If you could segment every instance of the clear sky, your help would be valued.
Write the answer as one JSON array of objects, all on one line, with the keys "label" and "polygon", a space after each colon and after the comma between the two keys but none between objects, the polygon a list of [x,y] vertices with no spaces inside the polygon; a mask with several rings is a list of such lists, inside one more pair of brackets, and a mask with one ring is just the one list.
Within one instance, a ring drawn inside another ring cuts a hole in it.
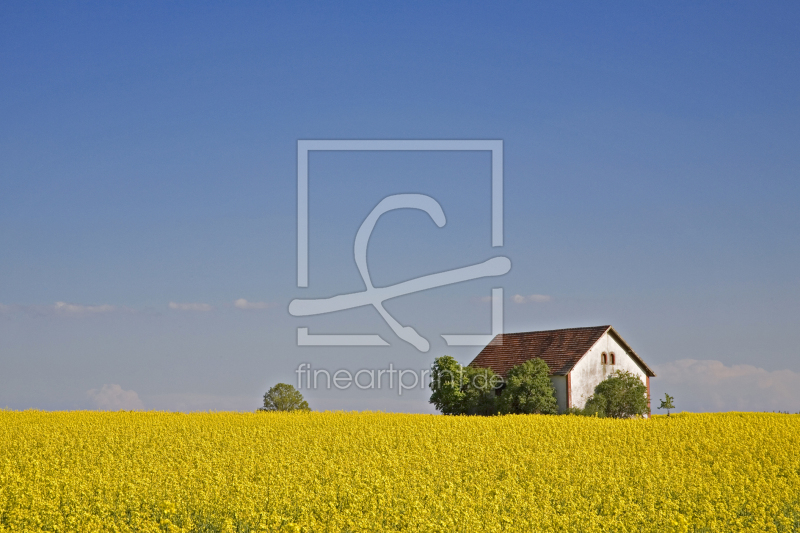
[{"label": "clear sky", "polygon": [[[504,287],[505,330],[518,331],[612,324],[655,371],[653,394],[671,393],[679,410],[800,410],[800,6],[796,2],[542,3],[200,3],[47,3],[6,1],[0,5],[0,408],[255,409],[267,388],[280,380],[296,384],[295,370],[303,361],[319,369],[422,369],[446,352],[467,364],[480,349],[446,347],[440,333],[489,333],[491,287]],[[431,351],[422,354],[397,338],[373,308],[364,308],[304,319],[288,315],[292,298],[324,297],[363,290],[352,249],[357,228],[381,198],[396,193],[430,194],[443,206],[448,224],[439,229],[422,212],[393,212],[382,217],[370,241],[369,268],[378,287],[504,255],[513,267],[505,277],[444,287],[386,302],[390,313],[431,340]],[[312,153],[309,166],[310,288],[296,287],[297,139],[501,139],[504,147],[504,247],[491,248],[490,158],[486,152],[400,153]],[[430,412],[426,391],[364,390],[303,390],[313,408]],[[297,327],[316,333],[379,333],[392,346],[349,348],[299,347]]]}]

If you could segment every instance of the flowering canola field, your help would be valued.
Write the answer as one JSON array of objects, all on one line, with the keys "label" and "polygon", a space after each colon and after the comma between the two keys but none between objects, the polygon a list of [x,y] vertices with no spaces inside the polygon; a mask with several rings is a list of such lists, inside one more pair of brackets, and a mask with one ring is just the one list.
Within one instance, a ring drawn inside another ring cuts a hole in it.
[{"label": "flowering canola field", "polygon": [[372,413],[252,413],[76,412],[0,411],[0,531],[421,531],[646,531],[800,531],[800,416],[773,414],[685,414],[642,420],[608,420],[568,416],[455,417]]}]

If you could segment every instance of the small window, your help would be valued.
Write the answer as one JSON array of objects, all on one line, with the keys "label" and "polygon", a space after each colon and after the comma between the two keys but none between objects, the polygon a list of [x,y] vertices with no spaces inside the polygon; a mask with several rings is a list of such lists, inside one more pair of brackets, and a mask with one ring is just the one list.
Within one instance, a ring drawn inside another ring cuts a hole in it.
[{"label": "small window", "polygon": [[602,352],[601,357],[601,363],[604,365],[608,364],[607,363],[607,356],[606,352]]},{"label": "small window", "polygon": [[615,365],[615,356],[614,352],[610,352],[610,363],[611,365]]}]

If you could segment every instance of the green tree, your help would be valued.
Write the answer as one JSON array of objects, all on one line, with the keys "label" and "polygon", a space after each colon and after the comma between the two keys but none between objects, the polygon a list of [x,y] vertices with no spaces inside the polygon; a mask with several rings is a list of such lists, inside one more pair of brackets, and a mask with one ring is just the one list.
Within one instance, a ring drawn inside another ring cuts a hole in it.
[{"label": "green tree", "polygon": [[258,411],[310,411],[310,407],[303,397],[302,394],[291,385],[283,383],[278,383],[266,392],[263,399],[264,403],[262,407]]},{"label": "green tree", "polygon": [[647,388],[640,378],[627,371],[617,370],[596,386],[593,396],[588,399],[584,408],[584,414],[615,418],[627,418],[635,416],[649,415]]},{"label": "green tree", "polygon": [[447,415],[464,414],[464,399],[465,395],[462,389],[465,379],[463,367],[451,356],[442,356],[435,359],[432,366],[430,387],[432,391],[429,401],[440,412]]},{"label": "green tree", "polygon": [[450,356],[443,356],[435,359],[432,367],[430,387],[432,391],[429,401],[442,413],[448,415],[482,415],[486,416],[498,414],[496,391],[502,383],[502,379],[494,373],[491,369],[485,368],[464,367]]},{"label": "green tree", "polygon": [[550,369],[544,360],[537,358],[525,362],[511,369],[508,375],[506,386],[499,399],[500,412],[504,413],[531,414],[557,414],[557,401],[555,395],[555,390],[549,377]]},{"label": "green tree", "polygon": [[465,382],[462,388],[464,394],[463,407],[464,413],[470,415],[492,416],[499,413],[497,392],[502,385],[502,378],[496,374],[489,368],[476,368],[468,366],[464,368],[465,374]]},{"label": "green tree", "polygon": [[676,408],[673,406],[672,401],[675,397],[670,396],[666,393],[665,394],[665,399],[661,401],[659,408],[660,409],[667,409],[668,411],[668,418],[670,415],[670,411],[668,410]]}]

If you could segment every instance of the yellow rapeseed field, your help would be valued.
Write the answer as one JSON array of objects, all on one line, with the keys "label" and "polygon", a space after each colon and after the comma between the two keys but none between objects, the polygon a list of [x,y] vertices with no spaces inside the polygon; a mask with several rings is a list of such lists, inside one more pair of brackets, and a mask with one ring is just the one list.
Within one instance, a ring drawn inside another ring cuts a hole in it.
[{"label": "yellow rapeseed field", "polygon": [[76,412],[0,411],[0,531],[460,531],[721,531],[800,531],[800,416],[773,414],[683,414],[644,420],[608,420],[570,416],[455,417],[374,413],[252,413]]}]

